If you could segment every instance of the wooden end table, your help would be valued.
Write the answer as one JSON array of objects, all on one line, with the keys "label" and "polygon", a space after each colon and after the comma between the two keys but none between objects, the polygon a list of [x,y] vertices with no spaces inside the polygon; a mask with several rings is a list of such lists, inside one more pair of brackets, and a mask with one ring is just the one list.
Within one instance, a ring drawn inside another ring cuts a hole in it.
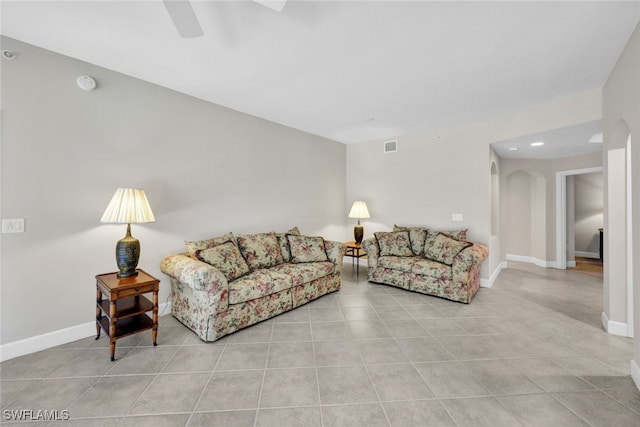
[{"label": "wooden end table", "polygon": [[[138,274],[131,277],[119,278],[117,273],[100,274],[96,276],[96,340],[100,338],[100,332],[102,328],[110,339],[110,351],[111,361],[115,361],[115,354],[116,340],[129,335],[146,330],[152,329],[153,346],[157,346],[158,312],[158,294],[160,281],[142,270],[138,269]],[[152,293],[152,301],[144,297],[145,293]],[[148,311],[152,311],[152,318],[147,315]]]},{"label": "wooden end table", "polygon": [[[345,255],[351,257],[353,263],[356,267],[356,277],[359,277],[359,258],[364,257],[368,254],[362,249],[362,245],[357,243],[354,241],[350,241],[345,243],[346,247],[347,247]],[[356,264],[356,260],[358,261]]]}]

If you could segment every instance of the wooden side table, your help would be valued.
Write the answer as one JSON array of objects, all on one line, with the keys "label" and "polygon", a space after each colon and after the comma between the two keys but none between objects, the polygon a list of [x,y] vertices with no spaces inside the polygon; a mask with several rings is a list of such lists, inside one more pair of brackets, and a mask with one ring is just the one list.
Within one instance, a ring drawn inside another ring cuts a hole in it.
[{"label": "wooden side table", "polygon": [[[359,258],[363,257],[367,255],[362,248],[361,244],[359,244],[354,241],[350,241],[345,243],[347,249],[345,255],[351,257],[354,265],[356,266],[356,277],[359,277]],[[356,264],[356,260],[358,261]]]},{"label": "wooden side table", "polygon": [[[115,354],[116,340],[129,335],[146,330],[152,329],[153,346],[157,346],[158,312],[158,294],[160,281],[139,268],[137,276],[119,278],[117,273],[100,274],[96,276],[96,340],[100,338],[100,332],[102,328],[110,339],[110,351],[111,361],[115,361]],[[148,300],[143,294],[152,293],[152,301]],[[148,311],[152,311],[152,318],[147,315]]]}]

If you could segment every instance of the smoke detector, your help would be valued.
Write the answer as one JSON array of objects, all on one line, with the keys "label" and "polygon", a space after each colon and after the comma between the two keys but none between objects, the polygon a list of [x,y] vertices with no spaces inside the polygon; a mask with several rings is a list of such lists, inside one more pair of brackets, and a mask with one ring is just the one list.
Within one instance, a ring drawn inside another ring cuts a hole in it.
[{"label": "smoke detector", "polygon": [[77,78],[77,83],[80,88],[86,91],[91,91],[95,89],[96,87],[96,81],[90,76],[84,75]]},{"label": "smoke detector", "polygon": [[16,58],[17,56],[13,51],[9,50],[2,50],[2,57],[6,58],[4,59],[12,60]]}]

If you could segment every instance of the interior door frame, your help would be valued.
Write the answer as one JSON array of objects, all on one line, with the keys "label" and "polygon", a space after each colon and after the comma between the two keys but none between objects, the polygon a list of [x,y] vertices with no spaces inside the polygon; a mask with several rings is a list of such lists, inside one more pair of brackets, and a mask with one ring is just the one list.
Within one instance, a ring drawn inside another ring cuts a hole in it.
[{"label": "interior door frame", "polygon": [[567,227],[567,208],[566,210],[567,198],[566,189],[568,176],[580,175],[590,173],[603,172],[603,166],[598,167],[584,168],[556,172],[556,263],[555,267],[559,269],[567,269],[567,253],[566,249],[567,241],[566,237]]}]

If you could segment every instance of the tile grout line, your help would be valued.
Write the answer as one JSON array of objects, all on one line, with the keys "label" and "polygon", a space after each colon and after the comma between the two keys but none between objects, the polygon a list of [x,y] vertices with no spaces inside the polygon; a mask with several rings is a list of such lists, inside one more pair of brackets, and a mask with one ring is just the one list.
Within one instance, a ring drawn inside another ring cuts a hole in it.
[{"label": "tile grout line", "polygon": [[219,364],[222,357],[225,352],[227,347],[228,341],[224,341],[223,348],[219,355],[214,365],[209,374],[207,381],[206,381],[202,390],[192,409],[191,413],[187,419],[185,426],[189,425],[192,419],[194,414],[197,413],[197,408],[200,403],[209,384]]},{"label": "tile grout line", "polygon": [[254,418],[253,426],[256,427],[258,420],[262,398],[262,394],[264,389],[264,384],[266,376],[269,359],[275,326],[275,322],[272,322],[271,325],[270,337],[268,343],[267,349],[267,353],[265,359],[263,369],[263,373],[261,381],[260,390],[258,396],[258,401],[256,407],[256,412]]}]

